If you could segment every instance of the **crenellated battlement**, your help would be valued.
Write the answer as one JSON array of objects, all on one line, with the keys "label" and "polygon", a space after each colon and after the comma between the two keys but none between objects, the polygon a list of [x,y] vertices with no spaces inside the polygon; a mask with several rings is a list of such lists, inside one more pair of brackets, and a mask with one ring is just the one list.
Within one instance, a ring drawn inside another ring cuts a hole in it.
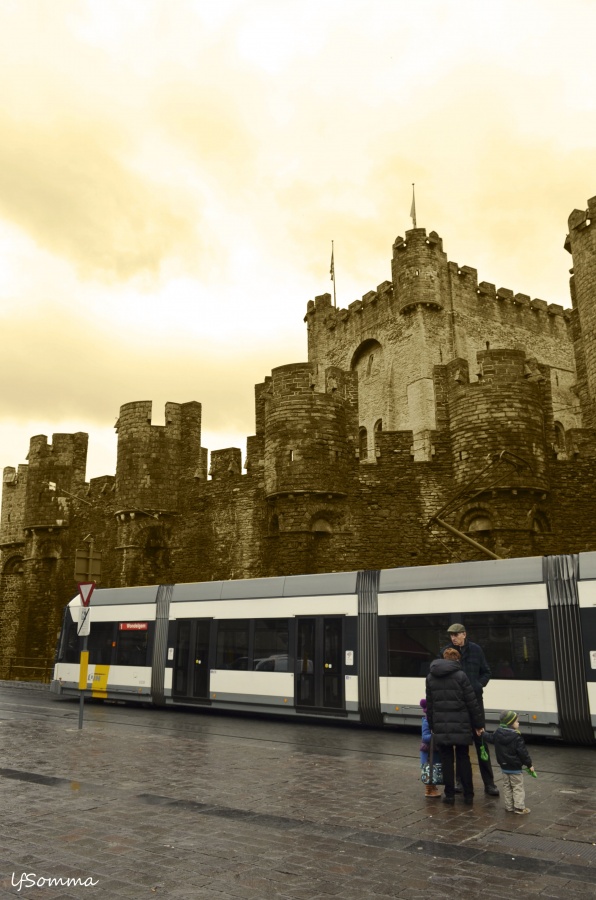
[{"label": "crenellated battlement", "polygon": [[195,401],[181,404],[169,402],[165,404],[165,425],[152,425],[152,401],[138,401],[122,405],[116,427],[118,438],[116,481],[116,495],[119,506],[124,509],[140,506],[144,508],[170,510],[176,508],[181,479],[206,478],[206,453],[201,447],[201,404]]},{"label": "crenellated battlement", "polygon": [[164,432],[169,439],[178,440],[182,437],[183,430],[189,427],[198,428],[200,437],[201,417],[201,404],[195,401],[181,404],[166,401],[165,408],[165,425],[152,425],[152,401],[133,401],[121,406],[119,416],[115,426],[120,440],[125,440],[131,437],[138,437],[143,434],[147,436],[154,430]]},{"label": "crenellated battlement", "polygon": [[[550,334],[553,327],[552,317],[563,320],[562,328],[566,328],[571,319],[572,310],[558,303],[550,303],[539,298],[485,281],[479,282],[477,269],[446,260],[442,240],[434,230],[427,236],[425,228],[406,231],[406,239],[398,235],[393,246],[393,281],[385,281],[363,295],[361,299],[348,304],[347,308],[333,307],[331,295],[326,293],[308,301],[305,320],[310,328],[323,328],[331,332],[338,330],[338,337],[347,330],[355,328],[362,330],[375,326],[379,320],[397,312],[406,314],[417,306],[483,316],[488,313],[502,322],[529,328],[534,334],[537,330]],[[580,212],[576,227],[582,228],[588,220],[588,212]]]},{"label": "crenellated battlement", "polygon": [[88,442],[88,435],[84,433],[69,434],[65,433],[54,433],[50,442],[46,435],[38,435],[31,437],[28,457],[30,465],[35,465],[41,461],[50,459],[66,463],[70,460],[74,460],[82,451],[86,453]]},{"label": "crenellated battlement", "polygon": [[307,304],[307,312],[304,321],[309,322],[310,318],[316,313],[323,317],[326,327],[332,330],[341,323],[345,323],[352,313],[359,314],[369,307],[377,316],[393,299],[393,285],[391,281],[385,281],[377,286],[376,290],[371,290],[364,294],[360,300],[355,300],[349,304],[347,308],[332,307],[332,299],[329,293],[317,296]]},{"label": "crenellated battlement", "polygon": [[[451,282],[460,285],[460,289],[472,298],[475,294],[478,300],[482,302],[489,300],[499,305],[512,306],[512,315],[518,315],[521,310],[528,310],[535,316],[539,314],[550,316],[561,316],[568,322],[571,317],[571,309],[566,309],[560,304],[550,303],[538,298],[531,298],[530,295],[515,292],[511,289],[503,287],[496,287],[494,283],[483,281],[479,283],[477,270],[468,266],[460,266],[454,262],[448,263]],[[545,322],[545,328],[549,327]]]}]

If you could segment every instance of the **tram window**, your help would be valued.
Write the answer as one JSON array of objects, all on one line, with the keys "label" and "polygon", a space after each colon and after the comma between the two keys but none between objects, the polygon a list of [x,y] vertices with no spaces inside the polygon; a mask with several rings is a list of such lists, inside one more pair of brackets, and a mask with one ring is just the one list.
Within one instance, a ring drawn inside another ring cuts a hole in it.
[{"label": "tram window", "polygon": [[537,624],[535,614],[531,612],[519,612],[509,611],[505,613],[476,613],[465,617],[468,638],[482,647],[491,671],[491,679],[542,680]]},{"label": "tram window", "polygon": [[92,623],[88,640],[89,662],[91,664],[109,665],[111,662],[113,643],[114,630],[115,624],[102,622]]},{"label": "tram window", "polygon": [[220,669],[248,670],[249,620],[221,620],[218,622],[216,667]]},{"label": "tram window", "polygon": [[288,652],[289,644],[288,619],[264,619],[255,621],[254,642],[254,650],[253,669],[261,671],[282,671],[287,672],[289,659]]},{"label": "tram window", "polygon": [[77,623],[72,620],[70,612],[66,612],[64,628],[61,634],[59,649],[56,658],[56,662],[73,663],[79,663],[80,657],[81,641],[77,634]]},{"label": "tram window", "polygon": [[429,671],[430,663],[437,658],[441,649],[446,644],[446,632],[452,619],[447,615],[431,615],[427,616],[405,616],[389,617],[387,638],[388,654],[388,675],[396,677],[425,677]]},{"label": "tram window", "polygon": [[148,636],[148,631],[119,631],[118,635],[116,655],[116,665],[143,666],[147,666]]}]

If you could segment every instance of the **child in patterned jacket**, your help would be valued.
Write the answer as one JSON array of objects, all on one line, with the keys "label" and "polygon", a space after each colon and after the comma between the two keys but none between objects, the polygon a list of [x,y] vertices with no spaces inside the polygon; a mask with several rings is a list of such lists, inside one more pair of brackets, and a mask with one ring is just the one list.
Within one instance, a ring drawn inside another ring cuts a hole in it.
[{"label": "child in patterned jacket", "polygon": [[[429,760],[429,752],[432,735],[428,722],[426,714],[426,708],[427,704],[426,699],[420,699],[420,706],[423,710],[422,727],[422,741],[420,747],[420,755],[421,769]],[[429,798],[437,798],[442,795],[435,784],[425,784],[425,797]],[[436,764],[440,763],[440,758],[435,748],[433,763]]]}]

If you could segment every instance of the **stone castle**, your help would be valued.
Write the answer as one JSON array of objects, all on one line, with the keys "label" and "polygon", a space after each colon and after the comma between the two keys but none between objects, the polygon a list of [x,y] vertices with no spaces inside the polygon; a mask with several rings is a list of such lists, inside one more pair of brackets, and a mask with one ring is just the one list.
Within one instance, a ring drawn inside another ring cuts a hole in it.
[{"label": "stone castle", "polygon": [[201,404],[196,402],[166,404],[165,426],[151,425],[151,402],[130,402],[120,409],[116,473],[86,481],[86,433],[31,437],[28,463],[4,469],[0,532],[0,678],[22,658],[51,661],[65,603],[75,595],[75,551],[90,547],[101,554],[101,586],[114,586],[239,578],[442,563],[461,559],[549,554],[596,550],[596,249],[596,197],[570,215],[566,247],[572,255],[571,310],[480,280],[475,269],[449,262],[438,233],[415,227],[394,242],[391,277],[342,310],[325,293],[307,305],[308,361],[278,367],[255,388],[255,434],[248,438],[245,465],[237,448],[208,452],[201,445]]}]

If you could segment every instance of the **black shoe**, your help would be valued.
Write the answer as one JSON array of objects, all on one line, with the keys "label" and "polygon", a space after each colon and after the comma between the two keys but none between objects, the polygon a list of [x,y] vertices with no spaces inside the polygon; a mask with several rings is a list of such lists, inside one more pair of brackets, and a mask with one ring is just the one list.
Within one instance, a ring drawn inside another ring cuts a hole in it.
[{"label": "black shoe", "polygon": [[461,782],[456,782],[454,789],[455,793],[459,794],[463,793],[463,788]]},{"label": "black shoe", "polygon": [[498,797],[499,795],[499,791],[495,784],[494,783],[489,785],[485,785],[485,793],[491,796]]},{"label": "black shoe", "polygon": [[468,795],[464,797],[464,804],[471,806],[474,802],[474,796],[472,795]]},{"label": "black shoe", "polygon": [[452,805],[454,805],[455,801],[455,797],[450,797],[445,794],[443,794],[442,801],[447,804]]}]

